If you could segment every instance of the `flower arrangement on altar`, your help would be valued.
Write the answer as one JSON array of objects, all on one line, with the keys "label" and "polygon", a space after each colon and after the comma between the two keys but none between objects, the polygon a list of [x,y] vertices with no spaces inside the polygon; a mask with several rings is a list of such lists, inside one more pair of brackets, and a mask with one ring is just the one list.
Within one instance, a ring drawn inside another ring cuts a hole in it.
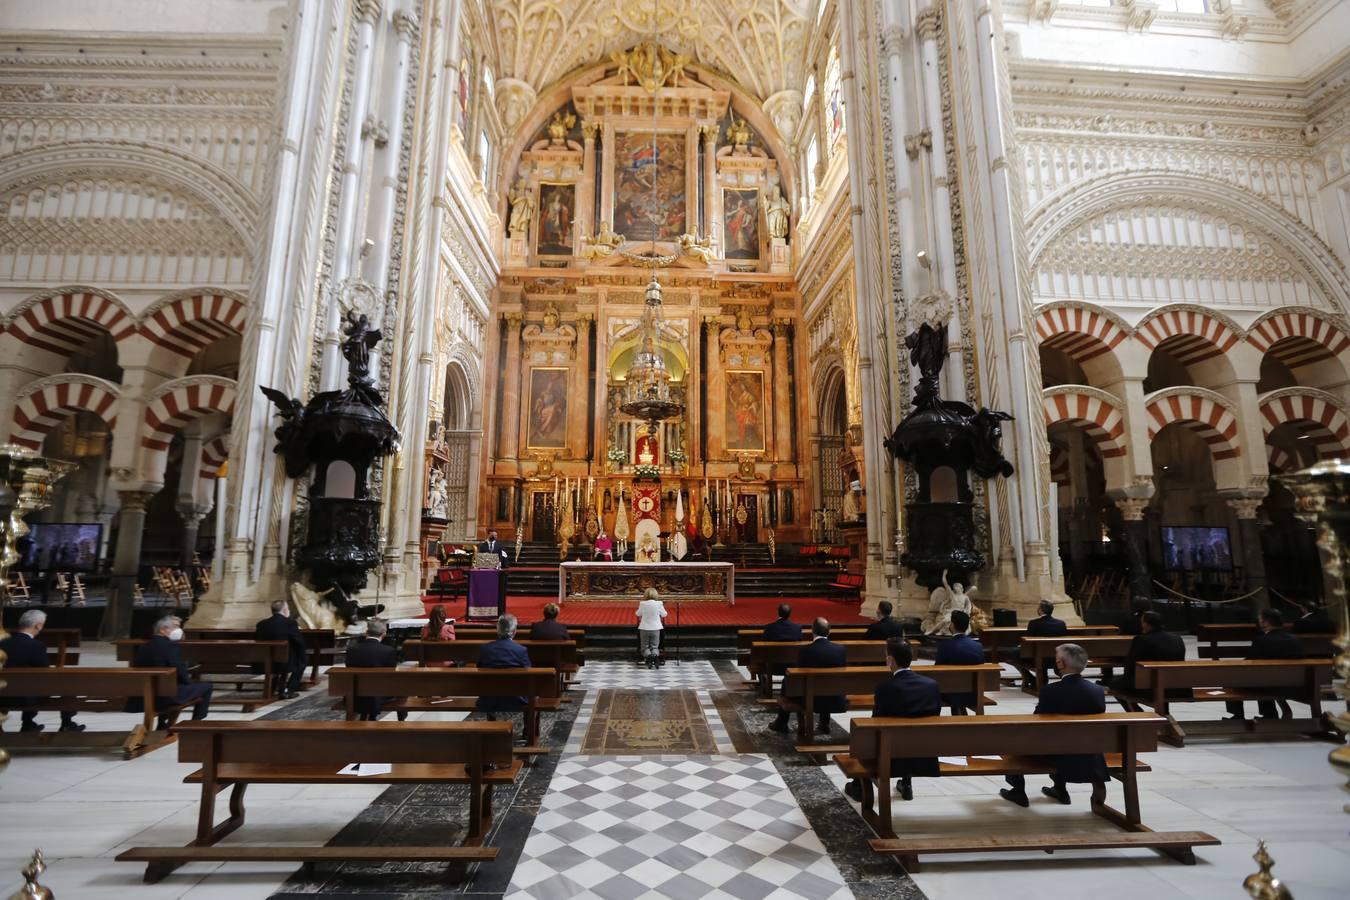
[{"label": "flower arrangement on altar", "polygon": [[660,469],[658,465],[647,463],[649,464],[639,464],[634,467],[634,476],[635,480],[650,479],[659,479],[660,475]]},{"label": "flower arrangement on altar", "polygon": [[606,458],[612,467],[616,469],[620,468],[627,462],[627,453],[623,448],[617,447],[610,447],[606,454]]}]

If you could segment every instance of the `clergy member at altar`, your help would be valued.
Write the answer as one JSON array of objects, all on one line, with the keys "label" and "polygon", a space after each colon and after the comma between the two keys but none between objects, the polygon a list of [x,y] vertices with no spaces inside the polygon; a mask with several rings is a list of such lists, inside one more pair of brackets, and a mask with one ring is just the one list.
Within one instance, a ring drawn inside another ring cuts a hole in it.
[{"label": "clergy member at altar", "polygon": [[505,568],[508,563],[508,553],[505,545],[498,540],[496,529],[491,529],[488,533],[487,539],[480,543],[477,550],[482,553],[493,553],[498,555],[501,560],[502,567]]},{"label": "clergy member at altar", "polygon": [[594,542],[593,557],[595,559],[613,560],[613,544],[612,540],[603,529],[598,534]]}]

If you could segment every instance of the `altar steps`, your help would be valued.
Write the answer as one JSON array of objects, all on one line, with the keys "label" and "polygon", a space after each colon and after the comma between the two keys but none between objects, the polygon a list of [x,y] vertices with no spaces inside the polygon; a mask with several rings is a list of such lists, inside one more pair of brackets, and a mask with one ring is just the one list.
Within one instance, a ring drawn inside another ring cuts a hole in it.
[{"label": "altar steps", "polygon": [[[835,571],[823,568],[743,568],[737,564],[735,576],[735,588],[737,596],[780,597],[822,597],[827,596]],[[545,596],[556,595],[559,587],[557,562],[526,566],[522,553],[522,562],[508,569],[508,593],[516,595]]]}]

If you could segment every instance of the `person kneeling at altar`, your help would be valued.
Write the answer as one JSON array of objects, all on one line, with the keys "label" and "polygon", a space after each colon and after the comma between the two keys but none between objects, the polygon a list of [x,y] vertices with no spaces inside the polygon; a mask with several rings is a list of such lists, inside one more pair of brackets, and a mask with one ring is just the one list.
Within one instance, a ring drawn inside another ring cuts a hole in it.
[{"label": "person kneeling at altar", "polygon": [[602,528],[594,541],[593,550],[593,559],[604,559],[609,561],[613,561],[613,542]]},{"label": "person kneeling at altar", "polygon": [[[1056,648],[1055,667],[1061,676],[1059,681],[1042,686],[1034,713],[1040,714],[1093,715],[1106,713],[1105,692],[1101,686],[1082,678],[1081,673],[1087,663],[1087,654],[1079,644],[1065,643]],[[1092,783],[1094,794],[1104,790],[1108,774],[1103,754],[1067,754],[1044,757],[1053,766],[1052,785],[1043,787],[1042,793],[1061,804],[1070,804],[1066,783]],[[1004,776],[1010,788],[1000,789],[1000,796],[1021,807],[1029,807],[1024,776],[1017,774]]]},{"label": "person kneeling at altar", "polygon": [[[912,671],[913,650],[904,637],[893,637],[886,640],[886,663],[892,674],[875,689],[872,716],[876,718],[886,717],[915,718],[939,716],[941,712],[941,696],[939,686],[935,680]],[[896,789],[902,800],[913,800],[912,777],[935,777],[940,774],[939,761],[936,757],[893,757],[891,761],[891,773],[897,776]],[[861,800],[861,783],[856,779],[850,781],[845,788],[846,795],[857,802]]]},{"label": "person kneeling at altar", "polygon": [[[496,622],[497,639],[486,644],[481,648],[477,664],[478,668],[529,668],[531,664],[526,648],[514,640],[517,628],[517,618],[510,614],[502,614]],[[487,713],[488,721],[495,721],[495,714],[499,712],[514,712],[523,710],[527,703],[526,697],[492,696],[479,697],[477,707]]]}]

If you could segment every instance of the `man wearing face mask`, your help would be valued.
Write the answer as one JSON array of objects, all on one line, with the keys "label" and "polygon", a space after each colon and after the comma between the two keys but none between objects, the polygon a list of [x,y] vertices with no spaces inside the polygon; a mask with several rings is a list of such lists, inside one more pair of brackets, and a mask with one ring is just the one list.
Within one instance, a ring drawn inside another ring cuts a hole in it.
[{"label": "man wearing face mask", "polygon": [[[156,705],[160,708],[193,704],[192,720],[199,720],[207,717],[213,686],[210,682],[193,682],[177,643],[184,636],[180,620],[174,616],[165,616],[156,622],[153,635],[147,642],[136,649],[132,666],[146,668],[174,668],[177,672],[178,690],[174,697],[156,697]],[[169,726],[169,717],[161,714],[156,728],[163,730]]]}]

